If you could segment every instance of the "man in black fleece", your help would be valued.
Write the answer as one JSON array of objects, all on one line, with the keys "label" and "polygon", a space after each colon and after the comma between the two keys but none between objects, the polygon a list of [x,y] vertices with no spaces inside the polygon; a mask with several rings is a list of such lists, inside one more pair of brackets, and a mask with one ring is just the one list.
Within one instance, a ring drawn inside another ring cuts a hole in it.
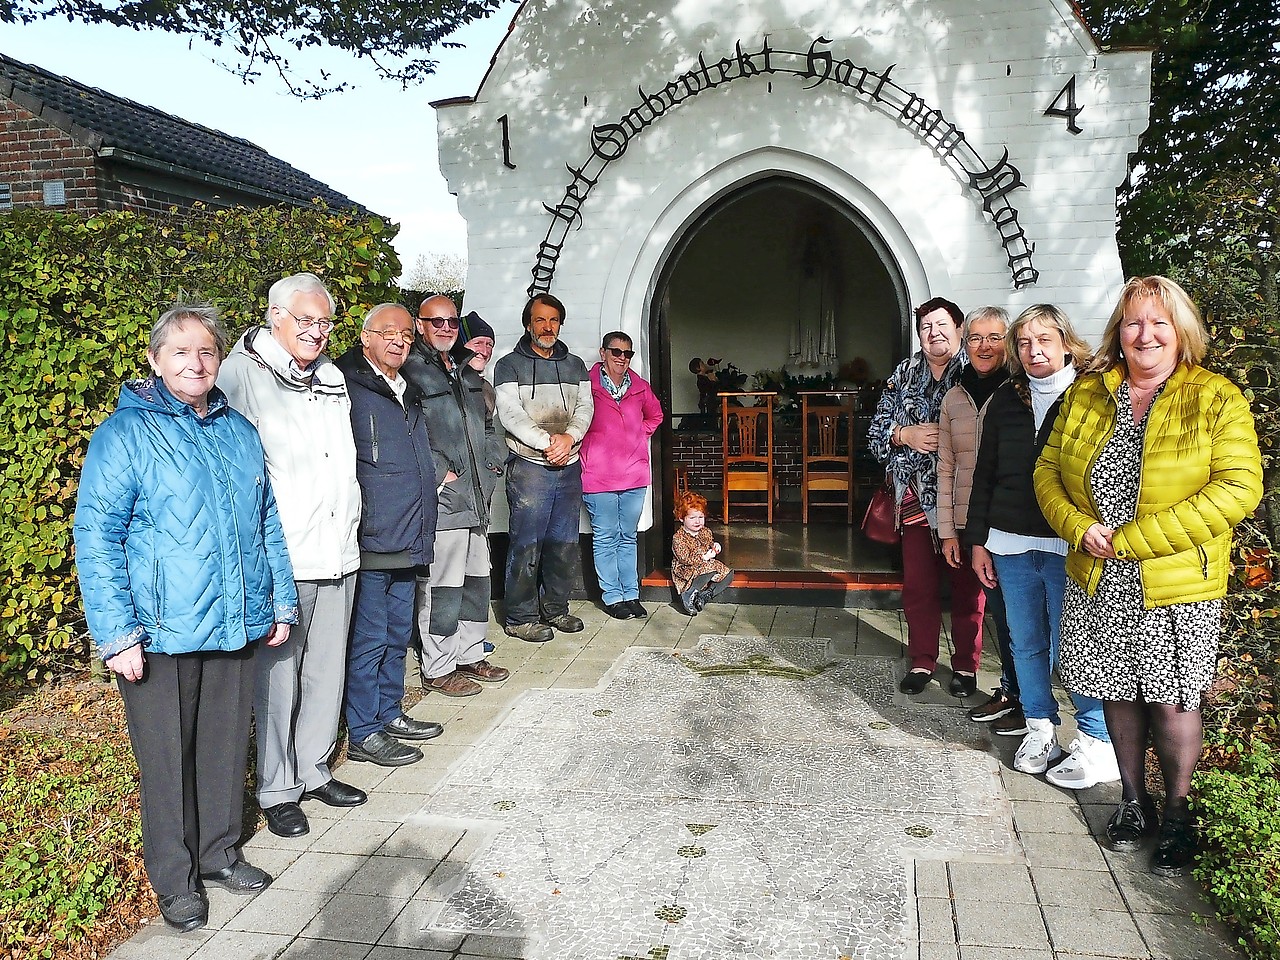
[{"label": "man in black fleece", "polygon": [[565,312],[563,304],[549,293],[532,296],[523,310],[522,321],[526,332],[513,351],[497,361],[494,374],[499,419],[506,433],[510,454],[506,469],[506,489],[510,512],[510,545],[506,569],[504,630],[508,635],[532,642],[551,640],[554,628],[568,633],[583,630],[582,621],[568,612],[570,587],[581,580],[578,540],[582,493],[578,447],[593,418],[593,402],[587,366],[558,339]]}]

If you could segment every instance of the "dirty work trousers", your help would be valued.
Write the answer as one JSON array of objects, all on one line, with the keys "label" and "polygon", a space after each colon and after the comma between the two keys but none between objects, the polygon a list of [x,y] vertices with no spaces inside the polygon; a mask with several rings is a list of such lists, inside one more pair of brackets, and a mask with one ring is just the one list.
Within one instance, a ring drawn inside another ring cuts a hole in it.
[{"label": "dirty work trousers", "polygon": [[506,469],[506,489],[510,514],[509,529],[510,541],[505,580],[505,626],[513,626],[567,615],[570,591],[582,580],[579,550],[579,527],[582,502],[581,466],[577,462],[558,468],[537,464],[513,455],[508,459]]}]

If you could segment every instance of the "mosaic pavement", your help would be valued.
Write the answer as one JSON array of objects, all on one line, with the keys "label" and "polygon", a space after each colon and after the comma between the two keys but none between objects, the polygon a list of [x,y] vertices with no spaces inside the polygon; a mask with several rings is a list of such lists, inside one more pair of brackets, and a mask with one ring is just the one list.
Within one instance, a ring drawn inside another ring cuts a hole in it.
[{"label": "mosaic pavement", "polygon": [[465,829],[478,841],[467,870],[456,874],[423,916],[422,930],[485,935],[509,941],[508,953],[543,960],[681,960],[706,957],[901,958],[914,914],[912,859],[1018,859],[1011,818],[992,756],[967,745],[974,732],[959,710],[914,705],[908,713],[894,703],[893,659],[833,659],[826,640],[715,636],[686,651],[630,648],[594,690],[536,690],[526,693],[502,723],[457,765],[414,824]]}]

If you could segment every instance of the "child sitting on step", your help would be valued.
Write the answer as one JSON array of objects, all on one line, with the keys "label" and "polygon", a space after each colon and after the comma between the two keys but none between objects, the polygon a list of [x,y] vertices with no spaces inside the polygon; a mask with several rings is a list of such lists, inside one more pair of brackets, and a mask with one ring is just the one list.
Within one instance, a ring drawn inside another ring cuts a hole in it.
[{"label": "child sitting on step", "polygon": [[731,585],[735,573],[717,558],[723,548],[705,527],[707,502],[703,496],[688,490],[676,494],[674,515],[682,524],[673,536],[672,547],[673,556],[671,574],[685,612],[692,616],[701,611],[706,604]]}]

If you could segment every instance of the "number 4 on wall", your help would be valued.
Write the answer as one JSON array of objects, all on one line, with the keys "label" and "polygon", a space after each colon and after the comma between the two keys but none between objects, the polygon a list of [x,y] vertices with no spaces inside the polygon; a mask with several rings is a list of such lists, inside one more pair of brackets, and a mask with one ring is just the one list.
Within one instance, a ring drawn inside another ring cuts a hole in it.
[{"label": "number 4 on wall", "polygon": [[1060,117],[1067,119],[1067,129],[1074,135],[1080,134],[1083,130],[1076,122],[1076,118],[1084,109],[1076,103],[1076,79],[1074,74],[1066,85],[1061,89],[1044,113],[1045,116]]}]

